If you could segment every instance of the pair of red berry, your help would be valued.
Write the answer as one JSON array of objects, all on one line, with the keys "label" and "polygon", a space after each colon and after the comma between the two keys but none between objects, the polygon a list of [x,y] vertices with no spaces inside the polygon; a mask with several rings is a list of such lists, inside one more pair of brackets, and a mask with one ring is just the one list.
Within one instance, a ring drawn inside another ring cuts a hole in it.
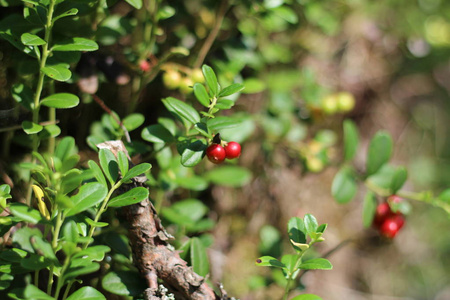
[{"label": "pair of red berry", "polygon": [[222,146],[221,143],[214,143],[209,146],[206,150],[206,155],[211,162],[217,164],[223,163],[222,162],[226,159],[224,158],[233,159],[239,157],[241,153],[241,147],[239,143],[231,141],[231,142],[226,143],[225,146]]},{"label": "pair of red berry", "polygon": [[388,238],[394,238],[397,234],[399,230],[403,227],[405,220],[404,215],[400,212],[393,212],[388,202],[399,203],[401,200],[401,198],[395,195],[389,197],[387,202],[382,203],[377,206],[373,222],[373,226],[380,232],[380,234]]}]

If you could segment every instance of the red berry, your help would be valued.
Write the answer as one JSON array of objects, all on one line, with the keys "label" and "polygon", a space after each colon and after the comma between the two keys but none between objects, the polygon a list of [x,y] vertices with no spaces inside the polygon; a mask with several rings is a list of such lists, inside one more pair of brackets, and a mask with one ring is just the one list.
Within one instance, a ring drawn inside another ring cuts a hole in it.
[{"label": "red berry", "polygon": [[151,69],[150,63],[146,60],[141,60],[139,64],[139,69],[140,67],[141,71],[146,72],[150,71],[150,67]]},{"label": "red berry", "polygon": [[233,159],[239,157],[241,153],[241,147],[239,143],[231,141],[232,142],[228,142],[226,146],[224,147],[226,154],[226,158],[231,159]]},{"label": "red berry", "polygon": [[404,219],[402,215],[397,214],[387,218],[381,225],[380,229],[380,233],[384,236],[393,239],[402,227],[404,223]]},{"label": "red berry", "polygon": [[402,198],[396,195],[392,195],[388,197],[388,202],[397,203],[398,203],[402,202]]},{"label": "red berry", "polygon": [[219,144],[211,144],[206,150],[206,154],[210,162],[211,161],[213,163],[218,164],[222,163],[225,159],[226,157],[226,153],[224,148]]},{"label": "red berry", "polygon": [[388,203],[387,202],[383,202],[377,206],[374,218],[373,223],[375,227],[380,227],[385,220],[390,216],[392,215],[392,212]]}]

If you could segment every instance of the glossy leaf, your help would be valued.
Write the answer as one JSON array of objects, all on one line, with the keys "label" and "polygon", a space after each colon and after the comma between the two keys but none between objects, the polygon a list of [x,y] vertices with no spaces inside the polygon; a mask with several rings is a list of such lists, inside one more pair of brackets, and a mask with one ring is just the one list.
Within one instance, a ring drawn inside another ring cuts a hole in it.
[{"label": "glossy leaf", "polygon": [[156,125],[152,125],[148,126],[142,130],[141,136],[144,140],[155,143],[169,143],[175,140],[174,139],[174,138],[170,132],[163,126],[159,124],[154,124]]},{"label": "glossy leaf", "polygon": [[105,149],[101,148],[99,152],[99,159],[100,165],[106,177],[112,186],[115,183],[118,177],[118,170],[119,172],[118,164],[114,155],[109,149]]},{"label": "glossy leaf", "polygon": [[200,122],[200,117],[198,113],[193,107],[186,103],[174,98],[170,97],[169,97],[162,100],[163,103],[168,110],[176,115],[181,119],[193,124]]},{"label": "glossy leaf", "polygon": [[304,217],[304,222],[306,233],[312,237],[317,231],[318,227],[318,223],[316,219],[313,215],[310,214],[306,214]]},{"label": "glossy leaf", "polygon": [[145,121],[145,117],[141,114],[137,113],[135,113],[127,116],[122,120],[123,124],[128,131],[131,131],[136,129],[141,126],[144,122]]},{"label": "glossy leaf", "polygon": [[81,299],[86,300],[106,300],[105,296],[97,290],[94,288],[89,286],[85,286],[77,290],[70,295],[67,299],[68,300],[77,300]]},{"label": "glossy leaf", "polygon": [[207,120],[207,125],[210,130],[215,132],[219,132],[224,129],[233,128],[237,126],[241,123],[240,120],[230,117],[229,117],[220,116],[215,118]]},{"label": "glossy leaf", "polygon": [[372,225],[377,205],[377,202],[374,194],[370,191],[368,191],[365,196],[364,198],[363,207],[363,224],[366,229]]},{"label": "glossy leaf", "polygon": [[32,224],[36,224],[44,220],[42,216],[39,211],[32,208],[22,203],[16,202],[10,204],[9,209],[12,215],[13,215],[21,220]]},{"label": "glossy leaf", "polygon": [[194,142],[190,142],[185,145],[183,151],[181,155],[181,164],[186,167],[192,167],[200,163],[204,155],[204,150],[206,149],[206,145],[201,141],[199,140],[195,140]]},{"label": "glossy leaf", "polygon": [[79,37],[76,37],[62,41],[57,42],[57,44],[52,47],[52,51],[93,51],[98,50],[98,46],[96,42],[95,41],[84,38]]},{"label": "glossy leaf", "polygon": [[27,86],[23,84],[14,84],[11,89],[11,94],[15,101],[19,103],[24,107],[29,110],[32,110],[34,106],[33,93],[33,91]]},{"label": "glossy leaf", "polygon": [[39,134],[39,138],[42,140],[52,137],[56,137],[60,135],[61,131],[60,127],[58,125],[54,124],[50,124],[43,127],[43,129]]},{"label": "glossy leaf", "polygon": [[203,106],[207,107],[211,104],[209,96],[203,84],[199,83],[195,83],[193,87],[194,91],[194,93],[197,99]]},{"label": "glossy leaf", "polygon": [[239,92],[244,89],[244,85],[237,83],[236,83],[222,89],[219,94],[219,97],[226,97]]},{"label": "glossy leaf", "polygon": [[256,260],[256,265],[261,266],[268,266],[280,268],[286,268],[286,266],[281,262],[275,258],[271,256],[262,256]]},{"label": "glossy leaf", "polygon": [[34,271],[39,270],[46,268],[52,264],[52,262],[46,259],[45,258],[44,256],[35,254],[31,254],[25,258],[20,261],[20,266],[28,270],[30,270]]},{"label": "glossy leaf", "polygon": [[50,261],[56,264],[58,264],[58,260],[56,256],[50,243],[41,237],[37,236],[34,237],[30,239],[32,245],[36,252],[43,256]]},{"label": "glossy leaf", "polygon": [[234,106],[235,102],[231,100],[227,99],[221,99],[219,100],[218,100],[215,106],[215,108],[222,109],[222,110],[229,109]]},{"label": "glossy leaf", "polygon": [[73,279],[81,275],[84,275],[89,274],[95,272],[100,268],[99,264],[90,260],[86,258],[79,258],[75,259],[72,259],[70,263],[69,267],[63,277],[64,280],[68,280]]},{"label": "glossy leaf", "polygon": [[76,107],[79,103],[79,99],[76,95],[68,93],[57,93],[49,96],[41,100],[41,105],[43,105],[49,107],[61,109],[66,109]]},{"label": "glossy leaf", "polygon": [[123,151],[119,151],[117,154],[117,160],[120,172],[121,172],[122,177],[125,176],[128,171],[129,167],[129,163],[127,155]]},{"label": "glossy leaf", "polygon": [[392,179],[390,187],[392,195],[393,194],[394,194],[403,186],[407,179],[407,175],[408,176],[406,168],[402,167],[400,167],[396,169]]},{"label": "glossy leaf", "polygon": [[64,64],[57,64],[53,65],[49,65],[42,68],[41,69],[42,72],[49,77],[55,80],[64,82],[70,79],[72,75],[71,71],[68,69],[68,65]]},{"label": "glossy leaf", "polygon": [[46,41],[39,37],[39,36],[29,33],[25,33],[21,35],[21,41],[24,45],[29,46],[38,46],[46,44]]},{"label": "glossy leaf", "polygon": [[291,299],[292,300],[322,300],[322,298],[316,295],[312,294],[301,294],[303,295],[299,295]]},{"label": "glossy leaf", "polygon": [[206,252],[206,248],[203,245],[200,239],[196,237],[192,237],[194,238],[191,238],[190,249],[190,259],[194,272],[204,277],[209,273],[209,260]]},{"label": "glossy leaf", "polygon": [[35,236],[42,237],[43,233],[37,228],[24,227],[19,229],[14,233],[13,238],[13,242],[19,245],[21,249],[27,251],[31,253],[35,252],[34,248],[32,247],[30,239]]},{"label": "glossy leaf", "polygon": [[306,229],[304,223],[304,222],[301,218],[297,217],[292,217],[288,222],[288,230],[289,238],[295,242],[298,243],[302,243],[302,244],[306,243]]},{"label": "glossy leaf", "polygon": [[127,172],[126,176],[123,177],[122,180],[124,182],[145,173],[146,172],[152,168],[151,164],[147,163],[142,163],[140,164],[135,166]]},{"label": "glossy leaf", "polygon": [[344,138],[344,160],[348,161],[349,160],[353,159],[357,152],[359,141],[358,129],[357,128],[354,122],[350,120],[346,120],[343,122]]},{"label": "glossy leaf", "polygon": [[61,139],[57,146],[56,145],[55,153],[54,155],[60,159],[62,161],[66,160],[71,154],[75,152],[75,141],[73,137],[68,136]]},{"label": "glossy leaf", "polygon": [[311,259],[304,262],[300,264],[299,268],[305,270],[314,270],[318,269],[323,270],[330,270],[332,269],[332,265],[329,260],[322,258],[317,258],[315,259]]},{"label": "glossy leaf", "polygon": [[89,160],[88,163],[89,168],[93,171],[94,176],[98,182],[104,185],[105,186],[107,186],[107,182],[103,173],[101,169],[97,164],[97,163],[91,160]]},{"label": "glossy leaf", "polygon": [[22,123],[22,127],[25,132],[25,133],[30,134],[35,134],[40,132],[43,128],[43,126],[29,121],[23,121]]},{"label": "glossy leaf", "polygon": [[207,84],[209,88],[210,93],[214,96],[218,96],[219,87],[218,86],[217,78],[212,68],[206,65],[203,65],[202,67],[202,71]]},{"label": "glossy leaf", "polygon": [[353,199],[356,194],[357,190],[357,185],[351,170],[347,168],[342,168],[335,176],[332,183],[332,190],[331,188],[332,195],[339,204],[347,203]]},{"label": "glossy leaf", "polygon": [[55,298],[51,297],[34,285],[30,284],[27,284],[24,290],[24,295],[25,299],[44,300],[55,300]]},{"label": "glossy leaf", "polygon": [[102,287],[107,291],[117,295],[128,296],[137,296],[141,294],[147,287],[144,280],[137,272],[127,271],[117,271],[115,272],[111,272],[105,275],[102,280]]},{"label": "glossy leaf", "polygon": [[252,176],[251,172],[247,169],[242,167],[234,166],[224,166],[222,167],[217,167],[209,171],[204,174],[204,178],[205,178],[213,183],[225,186],[235,187],[239,187],[245,185],[251,180]]},{"label": "glossy leaf", "polygon": [[72,8],[54,17],[52,21],[53,21],[53,23],[58,20],[65,17],[72,16],[76,15],[78,13],[78,9],[74,8]]},{"label": "glossy leaf", "polygon": [[107,246],[103,245],[93,245],[95,246],[90,246],[87,248],[77,253],[73,256],[73,259],[80,258],[82,258],[91,261],[102,261],[104,258],[106,253],[111,251],[111,248]]},{"label": "glossy leaf", "polygon": [[379,131],[381,132],[377,132],[370,142],[369,147],[366,164],[366,175],[369,176],[376,173],[384,164],[388,162],[391,156],[392,152],[393,142],[391,136],[387,133]]},{"label": "glossy leaf", "polygon": [[66,216],[72,216],[79,213],[84,211],[91,207],[92,207],[103,201],[106,196],[107,192],[107,188],[102,184],[96,182],[92,182],[84,185],[80,188],[78,193],[74,196],[70,197],[70,199],[74,206],[66,211]]},{"label": "glossy leaf", "polygon": [[108,206],[111,207],[120,207],[130,205],[141,202],[147,198],[148,198],[149,192],[147,188],[143,187],[136,187],[120,195],[115,197],[108,202]]}]

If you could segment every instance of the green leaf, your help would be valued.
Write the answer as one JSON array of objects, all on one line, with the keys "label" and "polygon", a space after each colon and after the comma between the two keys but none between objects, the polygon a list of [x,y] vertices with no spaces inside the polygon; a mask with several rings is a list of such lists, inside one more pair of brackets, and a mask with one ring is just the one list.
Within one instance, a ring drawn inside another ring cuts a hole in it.
[{"label": "green leaf", "polygon": [[10,285],[14,278],[14,276],[13,275],[2,273],[4,274],[0,274],[0,291],[7,289]]},{"label": "green leaf", "polygon": [[205,87],[204,86],[203,84],[199,83],[195,83],[193,87],[194,91],[194,93],[197,99],[203,106],[208,107],[209,107],[210,103],[210,99]]},{"label": "green leaf", "polygon": [[196,165],[202,160],[206,146],[201,140],[196,140],[192,141],[187,141],[186,145],[182,145],[183,149],[181,156],[181,164],[186,167],[192,167]]},{"label": "green leaf", "polygon": [[377,202],[374,193],[370,191],[368,191],[365,196],[364,198],[363,207],[363,213],[362,211],[363,217],[363,224],[366,229],[372,225],[377,205]]},{"label": "green leaf", "polygon": [[388,162],[391,156],[392,152],[393,142],[391,136],[387,133],[380,131],[375,134],[370,143],[367,157],[366,168],[366,175],[369,176],[375,174],[384,164]]},{"label": "green leaf", "polygon": [[42,300],[53,300],[56,299],[48,295],[37,287],[31,284],[30,284],[25,287],[24,294],[25,299]]},{"label": "green leaf", "polygon": [[256,265],[261,266],[268,266],[282,268],[286,268],[285,264],[284,264],[275,258],[271,256],[262,256],[256,260]]},{"label": "green leaf", "polygon": [[249,78],[244,80],[243,84],[245,87],[244,93],[246,94],[250,94],[257,93],[264,91],[266,88],[266,84],[262,81],[260,79],[254,78]]},{"label": "green leaf", "polygon": [[90,246],[87,248],[77,253],[73,256],[73,259],[80,258],[82,258],[91,261],[103,261],[105,254],[106,253],[111,251],[111,248],[107,246],[103,245],[93,245],[95,246]]},{"label": "green leaf", "polygon": [[291,299],[292,300],[322,300],[322,298],[316,295],[312,294],[301,294],[303,295],[299,295]]},{"label": "green leaf", "polygon": [[60,127],[59,126],[54,124],[50,124],[43,127],[43,129],[39,134],[39,138],[42,140],[46,139],[50,137],[56,137],[60,135],[61,131]]},{"label": "green leaf", "polygon": [[45,257],[40,255],[34,254],[32,254],[27,257],[21,260],[20,263],[21,266],[26,269],[35,271],[43,269],[51,265],[53,263],[50,261],[45,259]]},{"label": "green leaf", "polygon": [[200,122],[200,117],[197,111],[191,106],[177,99],[170,97],[169,97],[162,100],[163,103],[168,110],[173,113],[181,119],[193,124]]},{"label": "green leaf", "polygon": [[200,239],[196,237],[192,237],[194,238],[191,238],[190,249],[190,259],[194,272],[204,277],[209,273],[209,262],[207,254],[206,249]]},{"label": "green leaf", "polygon": [[359,139],[358,130],[354,122],[348,119],[343,122],[344,138],[344,160],[348,161],[354,158],[355,154],[356,154],[359,142]]},{"label": "green leaf", "polygon": [[135,113],[129,115],[122,120],[123,124],[128,131],[131,131],[136,129],[141,126],[144,122],[145,121],[145,117],[141,114],[139,113]]},{"label": "green leaf", "polygon": [[16,262],[18,263],[27,256],[28,252],[18,248],[11,248],[13,249],[8,249],[2,250],[2,252],[0,254],[0,259],[10,262]]},{"label": "green leaf", "polygon": [[298,243],[305,244],[306,242],[306,229],[304,223],[302,219],[298,217],[292,217],[288,222],[288,230],[289,238],[295,242]]},{"label": "green leaf", "polygon": [[306,234],[310,235],[311,239],[314,236],[317,231],[318,225],[318,223],[316,219],[313,215],[309,214],[306,214],[304,217],[304,222],[306,233]]},{"label": "green leaf", "polygon": [[68,136],[61,139],[57,146],[56,145],[55,153],[54,155],[60,159],[62,161],[66,160],[71,154],[75,152],[75,141],[73,137]]},{"label": "green leaf", "polygon": [[57,93],[49,96],[41,100],[41,105],[54,108],[63,109],[71,108],[76,107],[79,103],[79,99],[76,95],[68,93]]},{"label": "green leaf", "polygon": [[29,121],[23,121],[22,123],[22,127],[25,132],[25,133],[30,134],[35,134],[40,132],[43,128],[43,126]]},{"label": "green leaf", "polygon": [[24,45],[29,46],[37,46],[46,44],[46,41],[36,35],[28,33],[25,33],[21,35],[21,41]]},{"label": "green leaf", "polygon": [[357,185],[352,173],[352,170],[348,168],[342,168],[335,176],[333,180],[332,185],[331,191],[333,196],[337,202],[342,204],[351,201],[356,194],[357,190]]},{"label": "green leaf", "polygon": [[141,202],[147,198],[148,198],[149,192],[147,188],[143,187],[136,187],[120,195],[115,197],[108,202],[108,206],[111,207],[120,207],[130,205]]},{"label": "green leaf", "polygon": [[148,126],[142,130],[141,136],[144,140],[155,143],[169,143],[174,141],[174,138],[170,132],[163,126],[159,124],[154,124],[156,125],[152,125]]},{"label": "green leaf", "polygon": [[308,270],[313,270],[317,269],[324,270],[330,270],[332,269],[332,265],[329,260],[322,258],[317,258],[315,259],[311,259],[306,261],[301,264],[300,263],[299,269]]},{"label": "green leaf", "polygon": [[79,37],[75,37],[63,41],[59,41],[52,47],[52,51],[94,51],[98,50],[98,46],[96,42],[95,41],[84,38]]},{"label": "green leaf", "polygon": [[120,180],[124,182],[125,182],[146,172],[152,168],[151,164],[147,163],[142,163],[140,164],[135,166],[127,172],[126,176],[125,176]]},{"label": "green leaf", "polygon": [[86,223],[88,223],[90,226],[95,227],[101,227],[99,228],[105,227],[109,225],[109,223],[105,222],[95,222],[91,219],[86,217],[85,219]]},{"label": "green leaf", "polygon": [[102,148],[99,152],[99,159],[101,167],[106,177],[109,181],[111,185],[114,185],[118,177],[118,164],[114,155],[109,149]]},{"label": "green leaf", "polygon": [[66,210],[66,216],[72,216],[79,213],[84,211],[91,207],[92,207],[103,201],[107,194],[108,190],[103,184],[95,182],[91,182],[84,185],[80,188],[78,193],[70,198],[70,199],[74,206]]},{"label": "green leaf", "polygon": [[33,110],[34,104],[33,95],[33,91],[27,86],[23,84],[14,84],[11,89],[11,94],[15,101],[19,103],[24,107],[29,110]]},{"label": "green leaf", "polygon": [[140,9],[142,6],[142,0],[125,0],[126,2],[132,6],[137,9]]},{"label": "green leaf", "polygon": [[54,23],[56,21],[64,17],[71,16],[78,14],[78,9],[74,8],[73,8],[69,9],[69,10],[62,13],[53,18],[52,22]]},{"label": "green leaf", "polygon": [[35,236],[42,237],[43,233],[37,228],[24,227],[19,229],[14,233],[13,238],[13,243],[15,243],[19,245],[21,249],[27,251],[31,253],[34,253],[34,249],[31,244],[30,239]]},{"label": "green leaf", "polygon": [[13,215],[21,220],[32,224],[36,224],[44,220],[42,216],[39,211],[32,208],[22,203],[16,202],[10,204],[9,209],[12,215]]},{"label": "green leaf", "polygon": [[141,294],[147,287],[143,279],[139,273],[130,271],[119,271],[115,272],[111,272],[105,275],[102,280],[102,287],[107,291],[117,295],[128,296],[137,296]]},{"label": "green leaf", "polygon": [[407,179],[407,172],[406,168],[402,167],[400,167],[396,169],[392,179],[390,187],[392,195],[393,194],[394,194],[403,186]]},{"label": "green leaf", "polygon": [[206,124],[202,122],[198,122],[200,123],[196,123],[195,126],[194,126],[197,131],[206,137],[210,138],[211,139],[214,137],[210,134]]},{"label": "green leaf", "polygon": [[226,87],[220,91],[219,96],[220,97],[226,97],[236,93],[239,92],[244,89],[244,85],[236,83],[231,85],[227,87]]},{"label": "green leaf", "polygon": [[208,65],[203,65],[202,67],[202,71],[204,76],[210,92],[213,96],[217,97],[218,96],[219,88],[216,75],[211,67],[207,66]]},{"label": "green leaf", "polygon": [[55,80],[64,82],[65,81],[69,80],[71,78],[72,74],[68,69],[68,65],[66,64],[56,64],[54,65],[49,65],[42,68],[41,69],[42,72],[49,77]]},{"label": "green leaf", "polygon": [[221,99],[216,103],[215,108],[222,109],[222,110],[229,109],[234,106],[235,102],[233,100],[225,99]]},{"label": "green leaf", "polygon": [[246,184],[251,180],[252,176],[251,172],[247,169],[242,167],[234,166],[225,166],[221,167],[217,167],[208,172],[204,173],[204,178],[210,181],[215,184],[224,185],[222,186],[238,187],[242,186]]},{"label": "green leaf", "polygon": [[98,182],[102,184],[106,187],[107,186],[107,182],[103,173],[101,169],[97,164],[97,163],[91,160],[89,160],[88,163],[89,168],[93,171],[94,176]]},{"label": "green leaf", "polygon": [[123,151],[119,151],[117,154],[117,160],[118,164],[122,177],[125,176],[129,169],[129,163],[127,155]]},{"label": "green leaf", "polygon": [[72,293],[67,299],[68,300],[77,300],[81,299],[86,300],[106,300],[106,298],[104,295],[94,288],[89,286],[85,286]]},{"label": "green leaf", "polygon": [[62,231],[64,240],[70,242],[77,243],[79,235],[76,222],[74,220],[70,220],[64,224],[63,227]]},{"label": "green leaf", "polygon": [[445,190],[439,194],[438,199],[444,202],[449,203],[450,203],[450,188]]},{"label": "green leaf", "polygon": [[65,281],[76,278],[77,277],[81,275],[84,275],[96,272],[100,267],[99,263],[93,262],[89,259],[85,258],[78,258],[76,259],[72,259],[70,263],[69,267],[63,277]]},{"label": "green leaf", "polygon": [[231,117],[220,116],[215,118],[207,120],[207,125],[210,130],[214,132],[219,132],[223,130],[224,129],[233,128],[241,124],[241,120]]},{"label": "green leaf", "polygon": [[177,184],[181,187],[195,191],[201,191],[206,189],[209,185],[208,181],[203,178],[204,177],[196,176],[192,176],[188,177],[177,177],[175,181],[176,185]]}]

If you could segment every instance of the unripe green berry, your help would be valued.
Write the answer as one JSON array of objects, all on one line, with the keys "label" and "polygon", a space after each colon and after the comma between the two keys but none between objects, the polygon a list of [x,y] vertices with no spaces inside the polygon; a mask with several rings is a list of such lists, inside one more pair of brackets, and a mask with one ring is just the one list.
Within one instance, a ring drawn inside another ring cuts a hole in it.
[{"label": "unripe green berry", "polygon": [[339,111],[346,112],[350,111],[354,108],[355,104],[355,99],[353,95],[351,93],[347,92],[341,92],[337,94],[338,103],[338,107]]},{"label": "unripe green berry", "polygon": [[163,75],[163,82],[165,86],[169,89],[175,89],[179,87],[182,79],[181,75],[178,71],[172,70],[167,70]]}]

